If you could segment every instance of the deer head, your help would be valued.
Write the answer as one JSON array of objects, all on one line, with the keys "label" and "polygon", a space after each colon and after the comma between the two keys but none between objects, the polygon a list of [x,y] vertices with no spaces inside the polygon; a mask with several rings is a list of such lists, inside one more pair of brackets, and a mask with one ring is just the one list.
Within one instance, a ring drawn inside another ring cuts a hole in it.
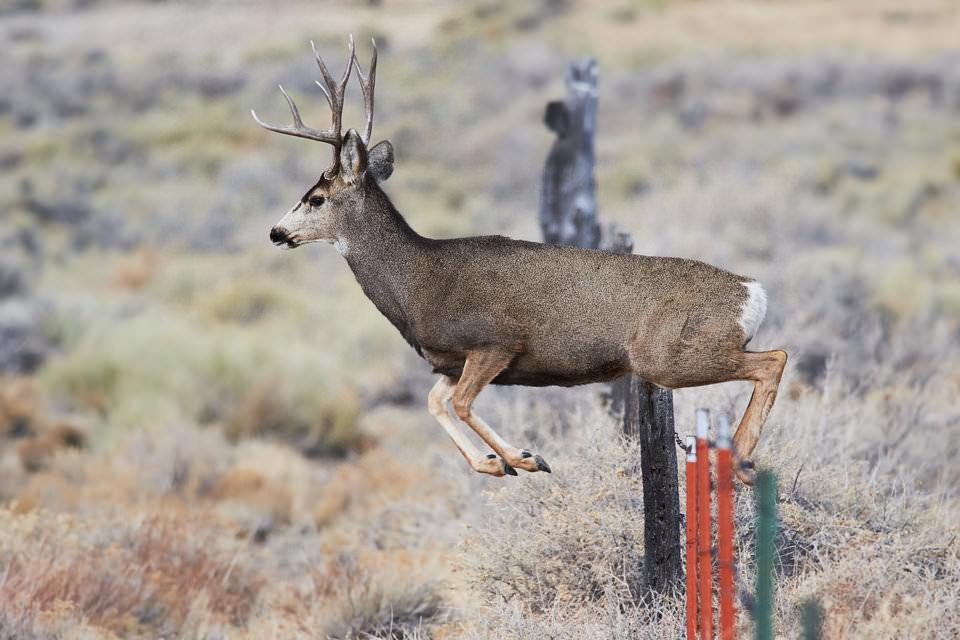
[{"label": "deer head", "polygon": [[[342,246],[339,242],[352,220],[352,214],[362,208],[365,194],[371,183],[385,181],[393,172],[393,147],[386,139],[368,149],[372,132],[374,108],[374,90],[377,56],[376,43],[372,41],[373,51],[368,75],[364,75],[355,54],[355,45],[351,35],[349,46],[350,51],[346,67],[339,83],[331,76],[311,40],[311,47],[325,84],[315,81],[323,93],[332,112],[332,122],[327,130],[318,130],[304,125],[296,105],[280,85],[280,90],[288,104],[293,118],[293,125],[275,125],[260,120],[253,109],[251,113],[258,124],[271,131],[327,143],[333,145],[333,162],[321,175],[319,179],[270,231],[270,239],[275,245],[285,248],[294,248],[306,243],[323,241]],[[355,65],[364,100],[366,119],[363,136],[353,129],[342,135],[341,125],[345,88]]]}]

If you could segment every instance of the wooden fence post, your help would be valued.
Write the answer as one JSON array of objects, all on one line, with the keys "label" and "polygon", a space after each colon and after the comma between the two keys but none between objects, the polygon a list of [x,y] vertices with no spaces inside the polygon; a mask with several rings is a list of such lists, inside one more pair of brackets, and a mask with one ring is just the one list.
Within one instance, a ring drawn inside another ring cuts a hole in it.
[{"label": "wooden fence post", "polygon": [[646,381],[631,377],[625,404],[623,429],[626,435],[636,438],[640,442],[644,509],[644,557],[646,585],[651,590],[663,593],[680,584],[683,576],[683,565],[678,474],[672,393]]},{"label": "wooden fence post", "polygon": [[[624,434],[639,439],[641,446],[641,466],[645,513],[644,528],[646,588],[663,593],[678,585],[682,579],[682,539],[672,392],[629,375],[614,382],[610,391],[612,413],[622,413]],[[601,248],[602,236],[597,216],[593,173],[597,102],[597,68],[594,59],[571,62],[566,79],[568,97],[565,102],[557,101],[548,103],[544,118],[546,126],[558,135],[548,155],[542,175],[540,211],[539,216],[545,242],[587,248]],[[633,244],[629,234],[616,232],[605,248],[625,253],[632,252]]]}]

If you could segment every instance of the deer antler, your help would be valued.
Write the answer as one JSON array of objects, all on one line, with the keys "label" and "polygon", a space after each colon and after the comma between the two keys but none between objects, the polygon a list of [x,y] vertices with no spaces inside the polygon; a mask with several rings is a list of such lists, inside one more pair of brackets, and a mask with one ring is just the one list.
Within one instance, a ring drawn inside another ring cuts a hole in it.
[{"label": "deer antler", "polygon": [[[318,130],[304,125],[298,110],[294,102],[280,85],[280,90],[288,104],[294,121],[293,125],[276,125],[261,121],[252,108],[251,113],[256,122],[268,130],[327,143],[334,145],[334,164],[323,173],[328,178],[333,178],[339,170],[339,158],[342,141],[341,130],[341,122],[345,90],[355,59],[355,44],[351,34],[349,44],[350,52],[345,70],[339,83],[334,81],[317,51],[312,39],[311,46],[326,87],[318,81],[315,81],[323,93],[332,112],[332,124],[327,130]],[[370,109],[372,113],[372,81],[371,83]],[[367,125],[368,133],[372,125],[372,119]],[[374,75],[371,71],[371,82]],[[366,100],[366,88],[364,94]]]},{"label": "deer antler", "polygon": [[362,139],[365,146],[369,146],[371,140],[374,112],[374,91],[377,57],[377,49],[375,40],[371,37],[372,49],[372,56],[368,76],[364,76],[358,60],[354,54],[352,62],[355,64],[364,100],[364,105],[366,117],[364,132]]}]

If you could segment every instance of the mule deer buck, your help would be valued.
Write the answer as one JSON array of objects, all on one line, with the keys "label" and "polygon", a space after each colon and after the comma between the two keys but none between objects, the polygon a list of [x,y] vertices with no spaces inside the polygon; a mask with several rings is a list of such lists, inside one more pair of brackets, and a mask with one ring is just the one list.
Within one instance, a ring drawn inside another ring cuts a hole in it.
[{"label": "mule deer buck", "polygon": [[[313,47],[323,82],[316,81],[332,111],[331,127],[321,131],[304,125],[294,101],[280,88],[292,114],[293,125],[268,124],[250,110],[257,123],[269,130],[333,145],[333,163],[269,232],[270,241],[284,249],[321,241],[332,243],[345,258],[365,294],[441,377],[428,395],[428,408],[475,471],[498,476],[552,470],[541,456],[509,444],[472,410],[473,401],[486,385],[568,386],[607,381],[629,373],[666,388],[679,388],[739,380],[753,381],[755,390],[734,437],[740,479],[749,485],[753,475],[747,458],[754,449],[774,400],[787,357],[783,350],[752,352],[745,350],[766,313],[766,293],[758,282],[694,260],[633,255],[520,241],[498,236],[434,239],[420,236],[409,226],[380,186],[393,172],[393,147],[388,140],[371,146],[377,53],[375,42],[367,76],[362,72],[351,36],[346,68],[337,82]],[[341,135],[341,119],[346,85],[355,65],[361,88],[366,118],[362,136],[354,128]],[[496,454],[483,454],[463,432],[445,406],[452,400],[453,413],[475,431]]]}]

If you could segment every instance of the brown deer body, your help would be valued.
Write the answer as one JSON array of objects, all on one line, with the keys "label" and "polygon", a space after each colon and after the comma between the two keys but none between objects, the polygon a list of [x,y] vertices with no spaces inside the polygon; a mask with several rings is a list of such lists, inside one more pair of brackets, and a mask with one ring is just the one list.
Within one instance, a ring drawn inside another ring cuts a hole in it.
[{"label": "brown deer body", "polygon": [[[429,408],[475,470],[495,475],[516,474],[515,469],[551,471],[542,457],[508,444],[472,411],[473,400],[487,384],[574,385],[610,380],[629,373],[669,389],[738,380],[752,380],[756,388],[735,436],[736,452],[743,463],[754,448],[774,399],[787,356],[782,350],[757,353],[744,350],[765,314],[766,298],[762,287],[754,281],[694,260],[630,255],[521,241],[495,236],[435,240],[422,237],[411,229],[378,184],[392,174],[393,152],[386,140],[368,149],[372,120],[376,52],[367,79],[360,72],[351,41],[350,59],[340,83],[335,85],[317,55],[329,92],[325,91],[335,115],[331,130],[320,132],[304,127],[291,99],[294,127],[281,127],[257,121],[268,129],[334,144],[334,164],[269,233],[274,244],[291,248],[314,241],[332,242],[346,259],[366,295],[441,377],[429,394]],[[363,138],[353,130],[338,134],[343,87],[356,64],[367,107],[367,127]],[[445,406],[451,399],[455,414],[478,434],[498,455],[483,455],[460,429]],[[738,476],[747,483],[753,478],[748,464],[738,465]]]}]

